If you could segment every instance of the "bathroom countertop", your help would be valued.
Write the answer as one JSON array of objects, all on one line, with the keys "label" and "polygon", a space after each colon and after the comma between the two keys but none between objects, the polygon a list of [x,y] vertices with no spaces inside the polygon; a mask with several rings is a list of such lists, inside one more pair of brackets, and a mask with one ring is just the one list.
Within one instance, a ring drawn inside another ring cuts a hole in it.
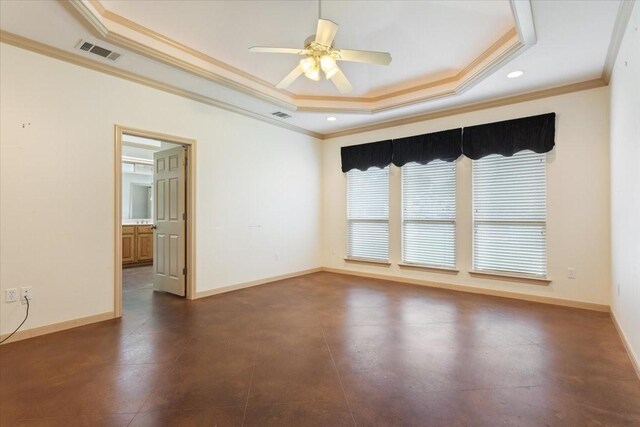
[{"label": "bathroom countertop", "polygon": [[[122,224],[123,226],[140,225],[153,225],[153,222],[150,220],[123,220]],[[138,222],[136,221],[145,221],[144,223]]]}]

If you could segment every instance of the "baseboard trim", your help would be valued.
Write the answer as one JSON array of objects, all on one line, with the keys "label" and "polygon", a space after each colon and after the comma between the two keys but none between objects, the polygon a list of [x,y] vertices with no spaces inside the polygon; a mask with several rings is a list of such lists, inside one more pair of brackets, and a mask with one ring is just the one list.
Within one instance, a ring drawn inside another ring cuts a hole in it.
[{"label": "baseboard trim", "polygon": [[[463,285],[459,285],[388,275],[348,270],[344,269],[325,267],[319,267],[266,278],[204,291],[197,292],[194,299],[198,299],[233,291],[261,285],[277,281],[306,275],[322,271],[333,273],[364,277],[425,286],[464,292],[515,299],[604,312],[610,312],[615,325],[629,354],[637,374],[640,378],[640,363],[629,345],[628,341],[609,306],[606,305],[541,296],[531,295],[513,292],[486,289]],[[86,325],[107,320],[114,319],[114,311],[99,314],[19,331],[2,345],[5,344]],[[10,334],[2,334],[0,339],[3,339]]]},{"label": "baseboard trim", "polygon": [[[77,327],[112,319],[114,318],[114,312],[110,311],[95,315],[88,316],[52,324],[19,331],[8,340],[1,345],[4,345],[13,342],[61,331]],[[0,336],[0,340],[11,334],[7,333]]]},{"label": "baseboard trim", "polygon": [[196,292],[194,299],[198,299],[233,291],[269,283],[280,280],[288,279],[322,271],[321,267],[309,269],[266,278],[218,288],[199,292]]},{"label": "baseboard trim", "polygon": [[632,364],[639,379],[640,379],[640,358],[634,352],[629,342],[615,315],[613,307],[610,312],[611,317],[618,333],[628,354]]},{"label": "baseboard trim", "polygon": [[465,285],[450,284],[425,280],[402,277],[382,274],[364,272],[335,268],[323,267],[323,271],[334,273],[386,280],[404,283],[413,284],[444,289],[493,296],[529,301],[589,310],[603,312],[610,312],[609,306],[600,304],[549,297],[525,294],[521,293],[488,289]]}]

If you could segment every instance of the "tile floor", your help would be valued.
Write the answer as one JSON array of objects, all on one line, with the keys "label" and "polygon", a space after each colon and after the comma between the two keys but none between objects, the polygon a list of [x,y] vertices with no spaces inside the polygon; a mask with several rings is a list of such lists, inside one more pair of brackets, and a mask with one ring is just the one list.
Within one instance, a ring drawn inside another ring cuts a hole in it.
[{"label": "tile floor", "polygon": [[0,346],[0,423],[4,426],[493,426],[533,426],[640,425],[640,383],[608,314],[428,288],[328,273],[318,273],[190,302],[152,291],[150,267],[125,269],[124,318]]}]

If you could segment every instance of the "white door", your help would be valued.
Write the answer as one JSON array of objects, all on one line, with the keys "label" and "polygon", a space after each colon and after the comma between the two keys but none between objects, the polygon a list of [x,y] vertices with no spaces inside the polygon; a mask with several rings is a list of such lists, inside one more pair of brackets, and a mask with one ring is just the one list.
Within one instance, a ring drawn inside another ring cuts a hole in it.
[{"label": "white door", "polygon": [[185,296],[185,232],[186,214],[185,191],[186,147],[179,146],[175,148],[154,153],[154,186],[155,190],[153,218],[154,222],[154,256],[153,260],[154,278],[154,290],[167,292],[181,296]]}]

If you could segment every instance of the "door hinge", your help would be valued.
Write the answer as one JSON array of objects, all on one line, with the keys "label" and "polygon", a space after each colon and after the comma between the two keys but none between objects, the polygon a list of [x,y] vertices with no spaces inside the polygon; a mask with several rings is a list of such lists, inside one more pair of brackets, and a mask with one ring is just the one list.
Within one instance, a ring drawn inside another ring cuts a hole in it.
[{"label": "door hinge", "polygon": [[187,268],[185,268],[187,267],[183,268],[183,275],[185,275],[186,277],[187,273]]},{"label": "door hinge", "polygon": [[182,216],[183,220],[187,220],[187,214],[185,211]]}]

